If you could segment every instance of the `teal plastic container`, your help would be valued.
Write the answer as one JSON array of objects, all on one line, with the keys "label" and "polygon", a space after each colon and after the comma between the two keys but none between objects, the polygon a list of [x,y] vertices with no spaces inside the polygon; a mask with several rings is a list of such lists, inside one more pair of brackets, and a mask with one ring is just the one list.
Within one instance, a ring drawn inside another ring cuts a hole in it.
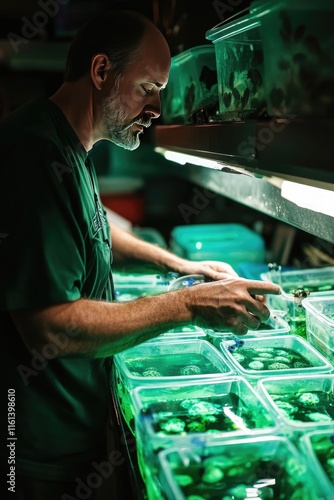
[{"label": "teal plastic container", "polygon": [[206,32],[206,38],[214,43],[217,64],[218,84],[219,110],[222,119],[227,121],[234,120],[241,120],[250,116],[260,116],[266,110],[266,103],[264,85],[264,78],[263,53],[259,18],[257,14],[248,13],[248,14],[228,22],[223,22]]},{"label": "teal plastic container", "polygon": [[165,124],[192,123],[192,115],[201,109],[209,107],[218,103],[217,78],[216,61],[214,47],[209,44],[193,47],[183,52],[172,57],[169,79],[167,86],[161,93],[161,101],[162,119]]},{"label": "teal plastic container", "polygon": [[253,230],[241,224],[225,223],[227,224],[197,224],[185,226],[176,226],[171,232],[170,246],[171,250],[182,257],[195,261],[206,260],[221,260],[228,263],[233,266],[236,266],[242,262],[263,262],[265,259],[265,244],[263,238]]},{"label": "teal plastic container", "polygon": [[251,3],[251,13],[260,20],[260,31],[263,44],[265,89],[267,104],[267,111],[270,116],[293,118],[334,118],[334,3],[330,0],[257,0]]}]

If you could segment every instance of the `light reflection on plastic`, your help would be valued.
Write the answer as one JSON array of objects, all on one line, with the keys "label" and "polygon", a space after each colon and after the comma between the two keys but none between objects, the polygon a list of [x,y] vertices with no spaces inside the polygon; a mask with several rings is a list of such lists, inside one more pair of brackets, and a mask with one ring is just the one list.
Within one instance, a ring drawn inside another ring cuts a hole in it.
[{"label": "light reflection on plastic", "polygon": [[255,500],[261,500],[261,497],[257,496],[259,495],[259,489],[262,488],[276,484],[276,480],[273,478],[270,478],[266,479],[262,479],[256,482],[253,486],[254,487],[246,488],[246,496],[244,500],[252,499]]}]

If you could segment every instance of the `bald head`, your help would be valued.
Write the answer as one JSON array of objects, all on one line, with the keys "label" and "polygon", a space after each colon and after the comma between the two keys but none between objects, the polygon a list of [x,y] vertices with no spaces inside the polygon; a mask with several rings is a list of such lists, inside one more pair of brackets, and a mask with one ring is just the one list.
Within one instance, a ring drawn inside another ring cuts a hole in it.
[{"label": "bald head", "polygon": [[72,43],[68,54],[64,78],[64,82],[74,82],[90,72],[91,62],[95,54],[100,53],[105,53],[108,57],[113,67],[113,71],[116,76],[122,74],[127,66],[138,57],[138,51],[142,42],[144,37],[152,43],[156,44],[156,51],[161,50],[163,55],[169,54],[168,45],[162,34],[150,20],[141,14],[137,12],[126,10],[117,10],[113,11],[102,12],[96,16],[82,27],[78,32]]}]

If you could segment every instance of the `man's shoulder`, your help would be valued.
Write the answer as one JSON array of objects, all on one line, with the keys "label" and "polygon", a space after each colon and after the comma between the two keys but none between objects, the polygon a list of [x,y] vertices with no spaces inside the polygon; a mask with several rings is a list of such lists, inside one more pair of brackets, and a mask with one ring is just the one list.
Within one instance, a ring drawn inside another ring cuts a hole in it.
[{"label": "man's shoulder", "polygon": [[1,146],[5,147],[13,142],[18,145],[24,143],[27,138],[31,141],[34,137],[37,143],[47,140],[51,141],[57,137],[57,130],[56,121],[51,111],[53,106],[47,98],[40,97],[32,99],[14,110],[0,121],[0,136]]},{"label": "man's shoulder", "polygon": [[57,121],[57,116],[52,108],[52,103],[46,98],[35,98],[16,109],[0,121],[0,148],[4,161],[9,154],[10,158],[14,155],[18,157],[22,155],[26,157],[31,154],[40,155],[59,152],[64,149],[59,133],[61,127]]}]

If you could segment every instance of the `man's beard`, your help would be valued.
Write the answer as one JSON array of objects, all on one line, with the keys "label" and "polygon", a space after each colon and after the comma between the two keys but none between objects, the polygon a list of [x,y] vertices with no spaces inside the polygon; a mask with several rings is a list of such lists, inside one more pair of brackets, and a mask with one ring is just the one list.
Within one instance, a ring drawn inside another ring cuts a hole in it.
[{"label": "man's beard", "polygon": [[126,108],[121,100],[117,82],[109,96],[105,98],[102,104],[102,109],[103,123],[106,130],[106,138],[108,139],[116,145],[128,150],[135,150],[140,144],[139,136],[141,132],[140,130],[133,132],[131,128],[135,122],[147,127],[150,123],[150,121],[146,121],[137,117],[129,122],[126,121]]}]

